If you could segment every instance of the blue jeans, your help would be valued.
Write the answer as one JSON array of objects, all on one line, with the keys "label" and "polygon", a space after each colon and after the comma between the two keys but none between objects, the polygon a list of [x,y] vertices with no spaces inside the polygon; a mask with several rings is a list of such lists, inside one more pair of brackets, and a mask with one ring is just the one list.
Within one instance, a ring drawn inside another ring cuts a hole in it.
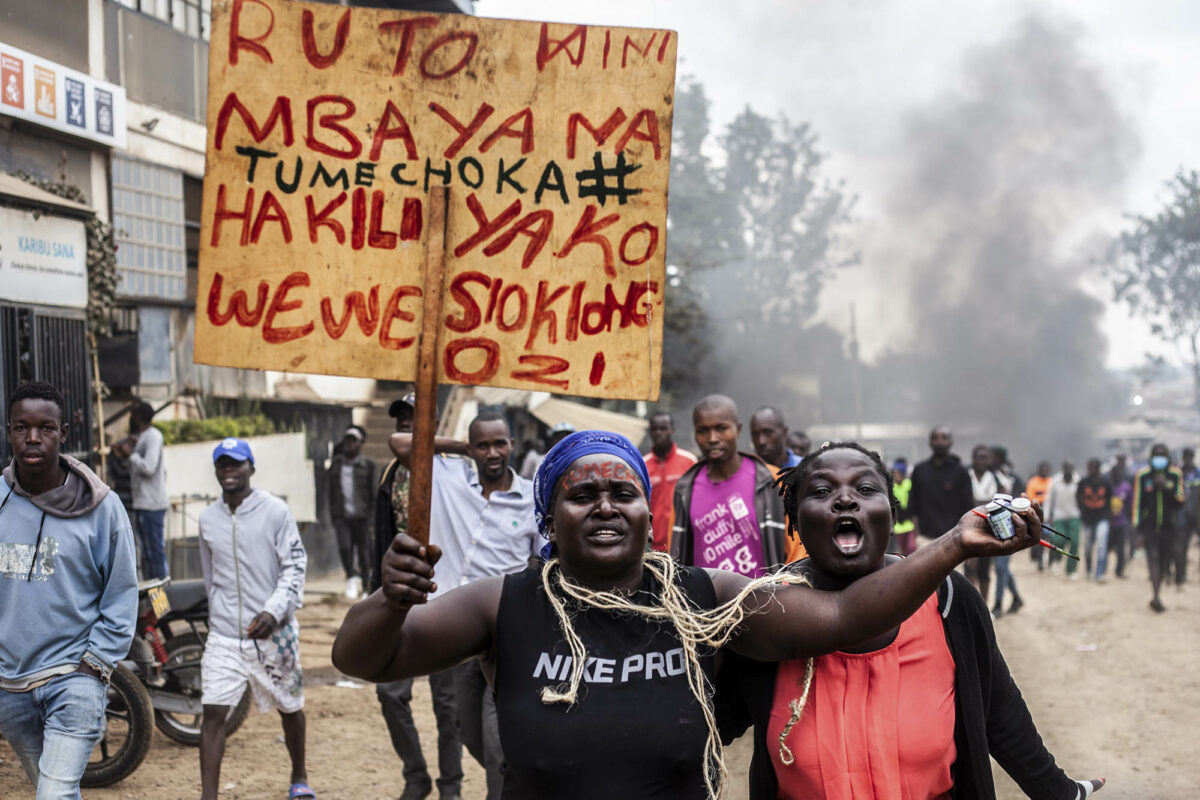
[{"label": "blue jeans", "polygon": [[[1088,569],[1095,578],[1102,578],[1106,571],[1110,524],[1107,518],[1093,524],[1082,524],[1085,546],[1085,562]],[[1091,572],[1093,563],[1093,554],[1095,554],[1095,571]]]},{"label": "blue jeans", "polygon": [[166,509],[161,510],[135,510],[138,537],[142,550],[142,579],[166,577],[168,573],[165,551],[164,536],[164,524]]},{"label": "blue jeans", "polygon": [[100,738],[104,724],[108,687],[94,676],[72,672],[30,691],[18,693],[0,690],[0,733],[15,751],[27,775],[36,788],[36,800],[76,800],[80,799],[79,784],[93,749]]},{"label": "blue jeans", "polygon": [[995,600],[994,607],[1001,608],[1006,590],[1011,590],[1014,602],[1018,597],[1015,579],[1011,573],[1010,562],[1011,555],[992,558],[996,575]]}]

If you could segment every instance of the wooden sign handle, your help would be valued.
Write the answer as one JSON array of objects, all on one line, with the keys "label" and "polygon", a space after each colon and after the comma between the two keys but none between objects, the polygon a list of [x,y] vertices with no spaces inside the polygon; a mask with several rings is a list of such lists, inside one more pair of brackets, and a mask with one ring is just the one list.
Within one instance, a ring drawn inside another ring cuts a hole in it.
[{"label": "wooden sign handle", "polygon": [[437,412],[438,361],[440,357],[440,336],[444,283],[444,272],[448,191],[443,185],[430,188],[424,267],[422,326],[418,341],[418,361],[415,394],[415,412],[410,467],[408,534],[424,544],[428,544],[432,485],[432,469]]}]

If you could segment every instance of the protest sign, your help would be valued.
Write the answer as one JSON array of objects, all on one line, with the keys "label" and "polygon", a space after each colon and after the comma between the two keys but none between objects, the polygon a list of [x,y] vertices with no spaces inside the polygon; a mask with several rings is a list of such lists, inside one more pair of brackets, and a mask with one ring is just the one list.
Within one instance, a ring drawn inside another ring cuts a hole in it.
[{"label": "protest sign", "polygon": [[448,193],[440,338],[439,380],[593,396],[654,399],[659,395],[668,171],[677,36],[667,31],[522,22],[271,0],[218,0],[214,2],[209,74],[208,133],[195,339],[196,361],[229,366],[407,380],[415,378],[422,310],[431,187],[445,186]]}]

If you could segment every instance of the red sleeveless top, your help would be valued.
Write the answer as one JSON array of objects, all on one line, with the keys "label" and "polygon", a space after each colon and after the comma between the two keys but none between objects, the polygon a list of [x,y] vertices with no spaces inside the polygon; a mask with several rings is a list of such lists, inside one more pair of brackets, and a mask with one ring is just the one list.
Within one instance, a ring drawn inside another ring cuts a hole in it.
[{"label": "red sleeveless top", "polygon": [[872,800],[937,800],[948,797],[952,786],[951,768],[955,760],[955,666],[946,643],[935,594],[901,625],[895,641],[881,650],[864,654],[835,653],[816,659],[813,684],[805,711],[785,742],[794,754],[794,764],[783,765],[777,741],[791,714],[788,704],[802,693],[804,661],[789,662],[779,665],[767,741],[781,799]]}]

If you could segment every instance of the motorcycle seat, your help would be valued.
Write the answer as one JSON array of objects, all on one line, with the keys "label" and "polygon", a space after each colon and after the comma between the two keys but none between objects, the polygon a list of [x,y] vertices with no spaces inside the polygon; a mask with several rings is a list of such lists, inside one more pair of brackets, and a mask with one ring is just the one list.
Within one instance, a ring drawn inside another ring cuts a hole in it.
[{"label": "motorcycle seat", "polygon": [[207,596],[203,579],[173,581],[164,587],[170,606],[172,615],[185,614],[200,605],[207,605]]}]

